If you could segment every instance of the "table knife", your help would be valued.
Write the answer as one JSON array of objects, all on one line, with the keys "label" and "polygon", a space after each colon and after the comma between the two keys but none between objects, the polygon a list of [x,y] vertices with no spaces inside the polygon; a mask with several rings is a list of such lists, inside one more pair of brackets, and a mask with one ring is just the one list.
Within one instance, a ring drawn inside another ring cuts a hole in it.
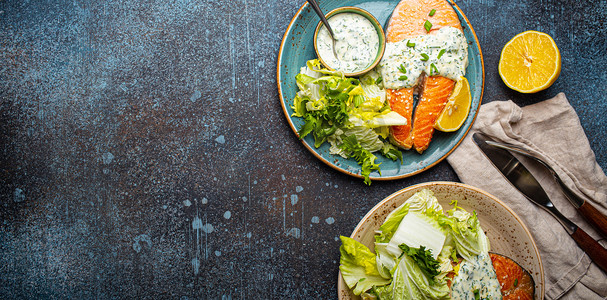
[{"label": "table knife", "polygon": [[507,150],[489,145],[486,141],[492,141],[488,136],[478,133],[474,133],[472,138],[482,152],[507,180],[511,184],[525,196],[528,200],[542,208],[552,215],[565,229],[578,245],[603,271],[607,272],[607,250],[574,223],[561,214],[553,204],[539,183],[521,162]]},{"label": "table knife", "polygon": [[602,236],[607,238],[607,217],[598,210],[589,202],[579,196],[564,183],[556,171],[539,156],[524,148],[519,146],[506,143],[491,141],[487,140],[486,143],[492,146],[499,147],[515,153],[520,154],[533,159],[538,162],[550,172],[552,176],[561,188],[565,197],[587,221],[591,225],[602,234]]}]

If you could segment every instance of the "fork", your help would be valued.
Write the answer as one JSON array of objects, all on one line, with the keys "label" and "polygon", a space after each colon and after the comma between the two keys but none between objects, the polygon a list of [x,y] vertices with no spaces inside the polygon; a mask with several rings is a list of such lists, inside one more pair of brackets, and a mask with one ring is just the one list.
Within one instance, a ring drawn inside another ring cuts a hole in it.
[{"label": "fork", "polygon": [[538,162],[542,165],[549,171],[560,187],[563,193],[567,199],[585,219],[605,237],[607,237],[607,217],[600,212],[586,200],[579,196],[565,184],[555,170],[541,158],[536,154],[525,148],[515,145],[501,142],[487,141],[487,144],[514,152],[531,158]]}]

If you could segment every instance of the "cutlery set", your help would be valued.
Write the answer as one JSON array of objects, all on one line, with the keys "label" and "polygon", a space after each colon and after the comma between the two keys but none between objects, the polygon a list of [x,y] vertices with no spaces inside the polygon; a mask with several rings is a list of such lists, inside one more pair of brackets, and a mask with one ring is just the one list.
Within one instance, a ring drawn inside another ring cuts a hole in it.
[{"label": "cutlery set", "polygon": [[551,201],[546,193],[539,183],[531,173],[511,152],[523,155],[531,158],[543,165],[552,175],[561,188],[565,196],[586,220],[605,237],[607,237],[607,218],[587,201],[580,197],[566,185],[552,168],[538,156],[528,150],[518,146],[495,141],[491,138],[478,132],[472,135],[473,140],[483,153],[508,181],[530,201],[545,210],[558,220],[568,233],[575,241],[602,270],[607,272],[607,250],[577,225],[561,214]]}]

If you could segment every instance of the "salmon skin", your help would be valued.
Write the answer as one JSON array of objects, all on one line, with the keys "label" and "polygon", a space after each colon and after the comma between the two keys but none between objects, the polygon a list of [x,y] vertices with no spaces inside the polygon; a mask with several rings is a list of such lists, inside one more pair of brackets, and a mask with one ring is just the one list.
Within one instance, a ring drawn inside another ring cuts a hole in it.
[{"label": "salmon skin", "polygon": [[[396,90],[386,89],[387,98],[392,110],[404,116],[408,120],[408,125],[390,127],[390,140],[399,147],[405,149],[413,148],[420,153],[427,149],[434,132],[434,123],[447,102],[455,84],[453,80],[440,76],[432,76],[422,79],[420,98],[413,117],[413,95],[415,87]],[[397,42],[420,35],[431,34],[441,28],[449,26],[462,30],[461,24],[457,15],[450,4],[445,0],[402,0],[395,8],[387,26],[386,41],[390,43]],[[424,26],[425,20],[431,20],[432,26],[429,33]],[[435,10],[434,16],[430,17],[428,12]]]}]

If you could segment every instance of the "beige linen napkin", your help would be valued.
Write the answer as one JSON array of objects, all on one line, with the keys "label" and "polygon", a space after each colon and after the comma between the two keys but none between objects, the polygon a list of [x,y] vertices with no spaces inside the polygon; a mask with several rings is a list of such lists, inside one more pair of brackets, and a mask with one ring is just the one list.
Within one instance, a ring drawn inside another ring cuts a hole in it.
[{"label": "beige linen napkin", "polygon": [[[583,196],[601,212],[607,215],[607,178],[601,168],[597,163],[576,113],[569,104],[564,94],[561,93],[551,99],[521,108],[511,101],[495,101],[482,105],[472,129],[459,146],[447,159],[462,182],[481,188],[502,200],[520,216],[532,234],[538,246],[543,264],[546,286],[545,299],[607,299],[607,274],[600,270],[578,246],[555,218],[530,202],[508,182],[480,151],[471,139],[472,133],[478,131],[494,137],[498,140],[523,146],[534,151],[556,170],[566,184]],[[559,187],[550,174],[536,163],[519,156],[521,160],[537,178],[556,207],[567,217],[603,245],[607,245],[605,238],[600,236],[576,211],[564,196]]]}]

